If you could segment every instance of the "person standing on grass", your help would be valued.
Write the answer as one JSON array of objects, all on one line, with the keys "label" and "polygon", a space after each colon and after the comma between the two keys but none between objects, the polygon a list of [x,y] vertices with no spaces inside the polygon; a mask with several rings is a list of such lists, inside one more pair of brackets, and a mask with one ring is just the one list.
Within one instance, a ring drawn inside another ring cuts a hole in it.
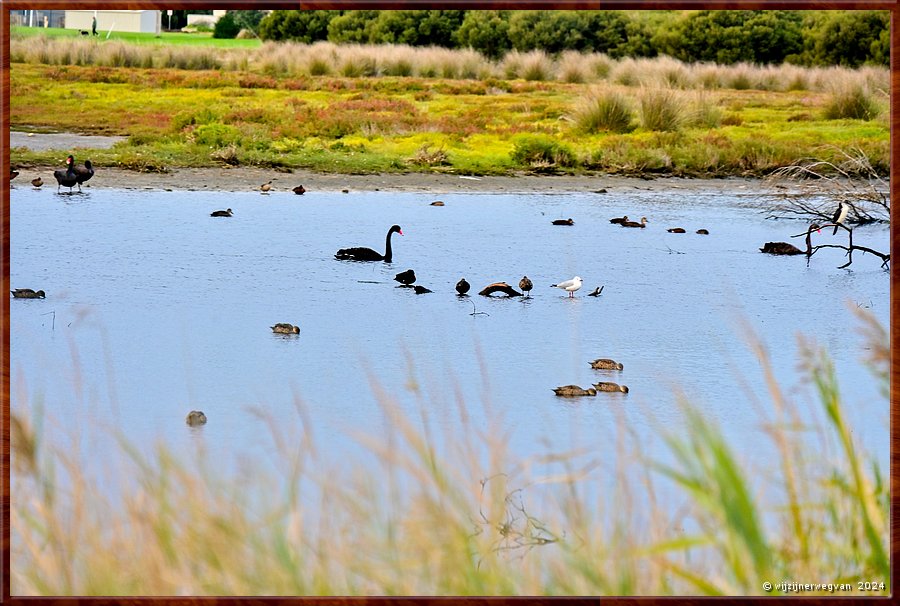
[{"label": "person standing on grass", "polygon": [[95,14],[92,19],[92,33],[93,37],[98,35],[97,30],[97,19]]}]

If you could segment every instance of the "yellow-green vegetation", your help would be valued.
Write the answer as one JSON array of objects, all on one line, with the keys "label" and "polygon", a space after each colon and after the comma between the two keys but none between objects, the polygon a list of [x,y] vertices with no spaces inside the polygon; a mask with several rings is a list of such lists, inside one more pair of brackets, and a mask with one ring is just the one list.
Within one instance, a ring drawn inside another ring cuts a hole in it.
[{"label": "yellow-green vegetation", "polygon": [[[97,31],[103,42],[121,41],[138,44],[204,46],[208,46],[216,48],[258,48],[262,43],[258,38],[252,39],[233,39],[213,38],[211,32],[182,33],[176,32],[163,32],[159,34],[134,32],[111,31],[107,39],[107,31],[102,25]],[[11,39],[30,40],[45,38],[66,38],[76,40],[81,40],[80,30],[74,29],[27,27],[28,26],[11,26],[10,31]]]},{"label": "yellow-green vegetation", "polygon": [[[690,65],[668,58],[615,61],[598,54],[565,53],[554,59],[543,52],[510,53],[495,63],[472,51],[392,46],[268,44],[249,50],[31,38],[11,41],[11,127],[16,130],[128,135],[129,141],[112,149],[83,151],[98,165],[155,171],[173,167],[248,165],[354,173],[405,171],[501,174],[513,171],[575,172],[596,171],[627,175],[652,174],[709,177],[764,174],[809,156],[833,161],[843,146],[861,149],[880,173],[888,172],[887,69],[864,69]],[[58,164],[58,152],[30,152],[18,149],[11,154],[14,165]],[[614,107],[597,103],[614,99]]]},{"label": "yellow-green vegetation", "polygon": [[[372,455],[340,466],[316,452],[307,411],[298,401],[296,420],[259,417],[272,428],[271,454],[282,474],[245,460],[242,468],[254,471],[229,478],[201,451],[185,462],[161,446],[148,455],[122,441],[116,467],[123,490],[110,492],[111,471],[79,460],[79,447],[46,443],[39,401],[29,413],[28,398],[14,392],[11,411],[11,593],[17,595],[781,595],[780,581],[847,583],[849,590],[820,588],[803,594],[887,596],[891,593],[888,551],[889,487],[878,464],[872,461],[846,421],[835,369],[822,349],[801,339],[806,389],[785,393],[776,381],[763,346],[756,344],[772,405],[756,430],[773,453],[778,469],[754,470],[714,423],[683,401],[684,428],[677,435],[661,429],[669,451],[664,462],[641,453],[641,441],[623,424],[615,461],[599,467],[591,452],[549,452],[535,460],[515,460],[501,425],[474,427],[461,401],[458,427],[436,440],[423,407],[422,418],[407,419],[376,384],[386,420],[386,434],[361,439]],[[871,316],[861,315],[869,363],[884,389],[886,419],[890,355],[887,332]],[[822,407],[818,410],[799,410],[800,400]],[[858,582],[876,582],[876,591],[860,589]],[[823,417],[823,427],[807,421]]]}]

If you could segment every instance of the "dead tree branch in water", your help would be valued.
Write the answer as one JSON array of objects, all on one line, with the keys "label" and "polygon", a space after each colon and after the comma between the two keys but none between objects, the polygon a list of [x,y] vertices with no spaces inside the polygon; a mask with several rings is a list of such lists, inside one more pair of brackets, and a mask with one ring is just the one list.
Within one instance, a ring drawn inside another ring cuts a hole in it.
[{"label": "dead tree branch in water", "polygon": [[816,159],[805,159],[774,171],[766,180],[768,184],[781,189],[785,188],[787,183],[800,186],[801,192],[779,194],[780,201],[768,210],[769,218],[798,218],[831,221],[835,205],[842,201],[848,204],[850,211],[846,220],[848,224],[858,225],[877,222],[890,223],[889,185],[879,174],[862,150],[854,147],[848,150],[838,149],[844,160],[838,163]]},{"label": "dead tree branch in water", "polygon": [[[808,265],[811,256],[820,249],[829,248],[836,248],[844,250],[849,259],[845,264],[838,267],[838,269],[844,269],[851,265],[853,261],[853,251],[858,250],[864,253],[868,253],[878,257],[882,260],[881,266],[886,269],[889,269],[890,254],[880,252],[868,247],[854,244],[853,239],[853,229],[841,224],[836,225],[845,230],[848,235],[848,245],[832,244],[824,244],[813,246],[809,246],[811,232],[819,226],[811,225],[807,231],[791,236],[792,238],[797,237],[806,237],[808,246],[806,253]],[[835,227],[835,223],[831,223],[821,226],[821,229]]]}]

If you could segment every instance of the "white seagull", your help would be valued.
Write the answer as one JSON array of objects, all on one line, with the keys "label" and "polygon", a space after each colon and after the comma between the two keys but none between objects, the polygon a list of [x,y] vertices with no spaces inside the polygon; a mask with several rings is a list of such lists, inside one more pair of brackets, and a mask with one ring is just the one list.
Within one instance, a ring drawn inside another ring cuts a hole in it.
[{"label": "white seagull", "polygon": [[555,287],[568,291],[570,297],[574,297],[574,293],[582,287],[582,278],[576,275],[573,279],[551,285],[551,287]]},{"label": "white seagull", "polygon": [[838,225],[843,225],[846,218],[849,210],[849,206],[845,202],[841,201],[839,205],[832,218],[832,221],[835,225],[833,232],[833,236],[837,233],[838,229]]}]

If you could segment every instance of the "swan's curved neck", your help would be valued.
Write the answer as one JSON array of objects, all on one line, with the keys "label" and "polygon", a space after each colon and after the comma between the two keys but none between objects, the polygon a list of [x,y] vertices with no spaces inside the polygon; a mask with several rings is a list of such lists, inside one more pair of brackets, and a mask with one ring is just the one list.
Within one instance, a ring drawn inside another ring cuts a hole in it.
[{"label": "swan's curved neck", "polygon": [[391,238],[394,232],[391,230],[389,230],[386,236],[385,249],[384,262],[391,262],[392,258]]}]

